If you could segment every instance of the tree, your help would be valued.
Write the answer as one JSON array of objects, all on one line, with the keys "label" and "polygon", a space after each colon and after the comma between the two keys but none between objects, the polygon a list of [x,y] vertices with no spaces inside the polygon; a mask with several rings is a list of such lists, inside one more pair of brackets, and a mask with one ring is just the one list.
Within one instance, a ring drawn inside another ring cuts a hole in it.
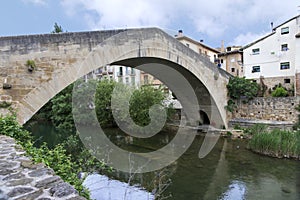
[{"label": "tree", "polygon": [[51,100],[52,106],[52,113],[51,120],[54,125],[61,134],[60,136],[64,137],[69,135],[75,133],[75,127],[73,118],[72,113],[72,98],[73,84],[71,84],[64,89]]},{"label": "tree", "polygon": [[113,90],[116,84],[116,82],[108,80],[104,80],[99,82],[96,89],[95,100],[96,112],[98,120],[101,126],[106,126],[111,125],[114,123],[113,116],[111,110],[111,98]]},{"label": "tree", "polygon": [[151,86],[147,85],[146,85],[137,90],[134,91],[130,101],[130,115],[134,122],[139,125],[141,126],[145,126],[149,124],[151,120],[149,116],[149,111],[150,107],[157,104],[163,106],[163,100],[165,99],[165,95],[161,89],[157,89]]},{"label": "tree", "polygon": [[242,99],[244,103],[245,103],[257,96],[259,88],[259,85],[251,80],[247,79],[244,76],[243,78],[237,77],[232,77],[229,79],[229,83],[227,85],[228,95],[230,99],[228,101],[226,106],[225,107],[228,111],[233,112],[236,108],[235,100],[237,100]]},{"label": "tree", "polygon": [[62,27],[55,22],[54,26],[54,30],[50,33],[59,33],[63,32],[63,31]]},{"label": "tree", "polygon": [[236,100],[243,98],[242,99],[247,102],[257,96],[259,85],[251,80],[247,79],[244,76],[243,78],[237,77],[231,77],[227,86],[228,91],[228,95],[231,99]]}]

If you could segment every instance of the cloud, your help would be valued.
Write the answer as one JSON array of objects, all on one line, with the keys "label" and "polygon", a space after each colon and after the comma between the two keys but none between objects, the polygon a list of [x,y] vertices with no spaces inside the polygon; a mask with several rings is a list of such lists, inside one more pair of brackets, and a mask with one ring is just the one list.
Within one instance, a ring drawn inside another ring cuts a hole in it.
[{"label": "cloud", "polygon": [[246,32],[248,33],[243,33],[238,35],[233,41],[228,44],[231,45],[235,45],[239,46],[240,45],[244,46],[245,45],[255,41],[265,36],[270,33],[262,32],[264,33],[256,33]]},{"label": "cloud", "polygon": [[242,41],[242,37],[252,32],[251,36],[266,30],[271,20],[276,25],[296,15],[298,3],[293,0],[271,0],[262,1],[254,0],[213,0],[209,1],[203,0],[187,0],[183,1],[163,0],[132,0],[128,1],[120,0],[109,0],[105,1],[87,0],[63,0],[60,2],[69,16],[76,15],[81,15],[91,29],[116,28],[125,28],[147,26],[157,26],[163,28],[178,29],[179,24],[189,24],[189,29],[193,31],[219,41],[220,38],[230,34],[232,37],[236,37],[236,41]]},{"label": "cloud", "polygon": [[47,4],[47,0],[21,0],[25,3],[30,3],[38,5],[46,5]]}]

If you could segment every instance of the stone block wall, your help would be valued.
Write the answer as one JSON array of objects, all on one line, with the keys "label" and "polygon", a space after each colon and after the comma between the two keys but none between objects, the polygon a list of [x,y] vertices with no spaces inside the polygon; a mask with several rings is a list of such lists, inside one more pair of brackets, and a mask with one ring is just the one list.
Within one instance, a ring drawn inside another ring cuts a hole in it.
[{"label": "stone block wall", "polygon": [[270,97],[266,98],[260,97],[256,98],[245,104],[241,101],[237,102],[237,109],[232,114],[232,118],[242,119],[257,120],[261,120],[282,121],[286,121],[294,123],[297,121],[297,117],[298,113],[295,108],[300,102],[300,97]]}]

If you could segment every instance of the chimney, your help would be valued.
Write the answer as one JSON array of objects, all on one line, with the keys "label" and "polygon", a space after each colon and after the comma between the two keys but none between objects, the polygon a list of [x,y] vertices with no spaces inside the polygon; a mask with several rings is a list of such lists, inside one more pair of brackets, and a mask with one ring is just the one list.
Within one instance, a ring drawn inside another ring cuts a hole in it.
[{"label": "chimney", "polygon": [[273,22],[271,22],[271,32],[275,31],[273,29]]},{"label": "chimney", "polygon": [[222,53],[225,52],[224,44],[224,40],[222,40],[221,43],[221,49],[220,49]]},{"label": "chimney", "polygon": [[178,30],[178,37],[182,37],[183,35],[183,31],[182,30]]}]

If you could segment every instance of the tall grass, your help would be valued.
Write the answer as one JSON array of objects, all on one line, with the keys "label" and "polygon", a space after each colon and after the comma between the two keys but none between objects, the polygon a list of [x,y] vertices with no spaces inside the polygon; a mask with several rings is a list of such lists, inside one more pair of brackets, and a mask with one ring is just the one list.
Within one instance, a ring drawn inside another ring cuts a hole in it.
[{"label": "tall grass", "polygon": [[263,154],[281,158],[283,157],[300,159],[300,131],[285,131],[277,129],[271,131],[270,132],[266,131],[254,134],[251,139],[249,143],[249,148],[254,151]]}]

